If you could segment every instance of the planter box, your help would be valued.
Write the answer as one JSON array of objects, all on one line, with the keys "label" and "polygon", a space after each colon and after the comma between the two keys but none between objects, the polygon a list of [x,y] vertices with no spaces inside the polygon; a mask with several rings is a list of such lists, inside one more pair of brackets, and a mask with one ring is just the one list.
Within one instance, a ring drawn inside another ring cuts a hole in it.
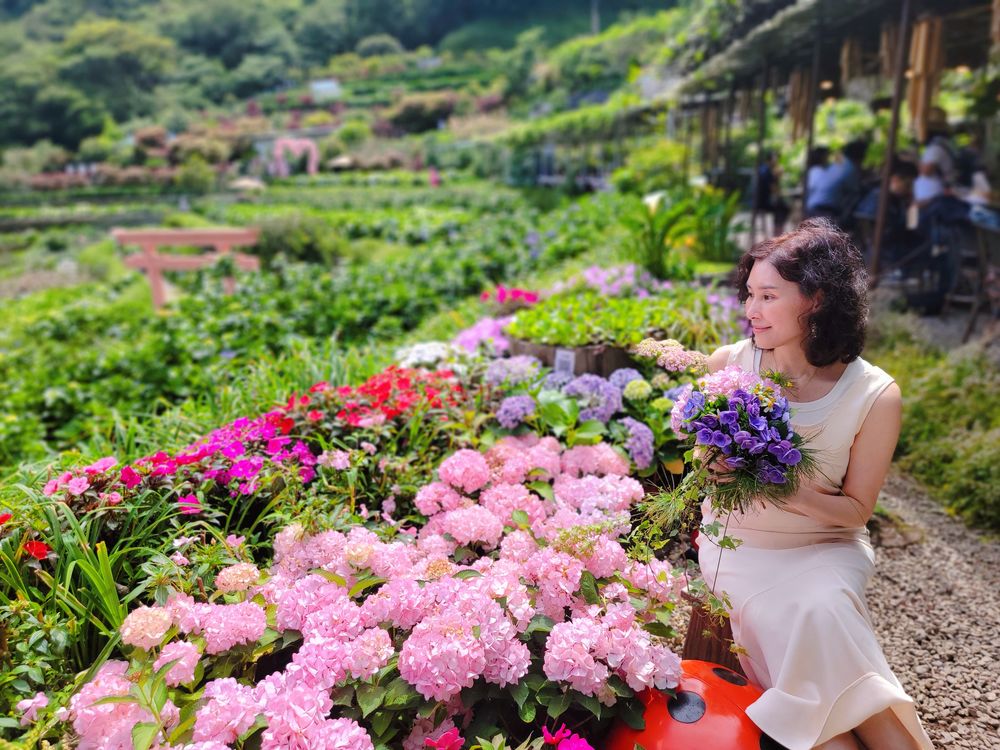
[{"label": "planter box", "polygon": [[606,345],[595,345],[576,347],[559,347],[552,345],[542,344],[511,338],[510,343],[510,352],[514,355],[530,355],[540,360],[545,366],[568,372],[572,369],[574,375],[589,373],[607,377],[617,369],[634,366],[634,362],[626,350]]},{"label": "planter box", "polygon": [[708,615],[701,600],[685,593],[681,596],[692,605],[691,615],[682,651],[682,658],[706,661],[726,667],[746,677],[737,657],[730,649],[733,639],[732,631],[728,618],[720,624]]}]

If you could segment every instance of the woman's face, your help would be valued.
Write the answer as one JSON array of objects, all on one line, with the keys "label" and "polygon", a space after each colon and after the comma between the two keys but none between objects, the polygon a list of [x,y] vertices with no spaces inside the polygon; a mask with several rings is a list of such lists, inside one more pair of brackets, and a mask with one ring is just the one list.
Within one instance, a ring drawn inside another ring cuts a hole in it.
[{"label": "woman's face", "polygon": [[745,304],[745,314],[751,325],[756,345],[763,349],[772,349],[792,344],[800,344],[806,336],[807,315],[816,306],[811,299],[803,295],[797,284],[782,278],[774,266],[768,260],[756,260],[747,279],[747,298]]}]

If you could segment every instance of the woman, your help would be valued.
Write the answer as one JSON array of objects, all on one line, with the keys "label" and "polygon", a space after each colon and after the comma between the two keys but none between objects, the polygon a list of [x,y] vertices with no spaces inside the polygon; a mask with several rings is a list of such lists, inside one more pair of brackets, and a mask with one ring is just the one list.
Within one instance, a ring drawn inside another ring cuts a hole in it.
[{"label": "woman", "polygon": [[[729,595],[734,641],[745,650],[739,657],[747,676],[766,690],[746,713],[768,736],[790,750],[922,750],[933,747],[918,718],[913,704],[887,664],[871,625],[863,594],[875,564],[866,526],[889,468],[901,425],[901,391],[888,374],[859,358],[865,338],[867,279],[861,257],[847,237],[825,219],[811,219],[794,231],[758,244],[741,258],[736,279],[753,337],[719,349],[708,360],[712,372],[731,364],[758,371],[777,370],[792,381],[787,393],[793,409],[792,424],[818,452],[819,471],[781,509],[772,505],[718,518],[725,534],[743,540],[738,548],[723,550],[704,534],[698,561],[709,587]],[[706,524],[716,519],[708,500],[702,510]]]}]

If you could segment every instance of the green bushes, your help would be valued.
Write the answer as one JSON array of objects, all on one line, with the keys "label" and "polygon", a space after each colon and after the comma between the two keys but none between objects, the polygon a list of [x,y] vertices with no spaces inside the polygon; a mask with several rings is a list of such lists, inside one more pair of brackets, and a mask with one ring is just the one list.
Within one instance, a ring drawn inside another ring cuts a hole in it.
[{"label": "green bushes", "polygon": [[506,331],[512,337],[537,343],[571,347],[600,344],[627,348],[648,337],[660,339],[672,338],[691,348],[709,351],[734,338],[735,328],[732,316],[709,301],[709,291],[700,288],[679,285],[654,297],[607,297],[592,291],[556,296],[528,309],[519,311]]},{"label": "green bushes", "polygon": [[260,235],[253,252],[261,258],[264,263],[270,265],[280,254],[291,260],[319,264],[329,267],[344,253],[343,241],[332,231],[327,223],[317,216],[299,213],[290,213],[282,215],[266,217],[259,223]]}]

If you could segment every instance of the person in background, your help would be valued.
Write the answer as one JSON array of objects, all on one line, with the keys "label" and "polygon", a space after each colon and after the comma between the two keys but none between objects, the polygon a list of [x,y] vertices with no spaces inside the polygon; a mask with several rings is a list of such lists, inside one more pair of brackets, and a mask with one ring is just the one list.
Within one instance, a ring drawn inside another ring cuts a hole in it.
[{"label": "person in background", "polygon": [[829,164],[830,149],[825,146],[816,146],[809,152],[807,160],[807,193],[810,194],[816,189],[823,175]]},{"label": "person in background", "polygon": [[780,176],[781,172],[776,153],[772,151],[764,153],[764,158],[758,171],[757,176],[755,196],[755,208],[757,212],[773,214],[773,235],[782,234],[790,211],[788,204],[784,201],[780,194]]},{"label": "person in background", "polygon": [[[914,183],[918,174],[918,169],[914,162],[895,157],[891,165],[889,183],[889,196],[881,245],[883,261],[890,264],[900,260],[919,246],[927,238],[908,227],[907,214],[913,198]],[[871,221],[876,221],[881,190],[881,186],[877,185],[866,193],[855,210],[855,216]]]},{"label": "person in background", "polygon": [[957,183],[957,150],[950,136],[950,129],[945,111],[939,107],[934,107],[929,112],[925,144],[920,159],[920,177],[915,185],[915,197],[919,205],[926,205],[932,200],[945,193]]},{"label": "person in background", "polygon": [[806,217],[828,217],[841,227],[849,226],[854,208],[862,196],[862,164],[869,144],[863,139],[855,139],[843,147],[840,160],[826,168],[818,178],[815,189],[809,191],[806,208]]}]

